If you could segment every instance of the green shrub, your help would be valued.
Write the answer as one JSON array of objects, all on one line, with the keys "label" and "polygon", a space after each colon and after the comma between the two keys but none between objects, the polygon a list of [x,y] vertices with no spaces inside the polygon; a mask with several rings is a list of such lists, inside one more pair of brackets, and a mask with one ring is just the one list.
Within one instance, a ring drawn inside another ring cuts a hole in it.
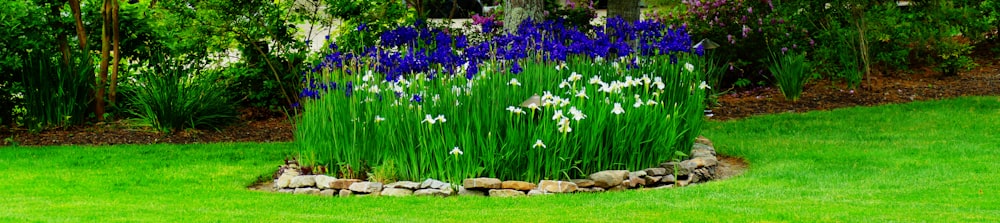
[{"label": "green shrub", "polygon": [[772,56],[772,63],[769,69],[774,77],[777,84],[781,92],[787,100],[796,101],[799,99],[805,84],[808,80],[810,76],[810,68],[804,53],[783,53],[783,55],[777,56]]},{"label": "green shrub", "polygon": [[26,110],[23,119],[25,125],[33,132],[52,127],[66,127],[73,124],[82,123],[87,117],[89,104],[92,99],[92,86],[94,79],[94,68],[88,56],[80,54],[74,54],[67,65],[56,54],[37,53],[25,53],[21,70],[21,76],[24,89],[24,106]]},{"label": "green shrub", "polygon": [[965,40],[961,38],[949,38],[942,41],[937,45],[937,49],[939,58],[941,60],[938,66],[938,70],[943,74],[947,76],[952,76],[957,75],[960,69],[970,70],[976,65],[968,55],[971,54],[973,47]]},{"label": "green shrub", "polygon": [[159,130],[169,132],[189,128],[216,128],[230,123],[236,119],[237,112],[227,93],[226,84],[220,82],[220,75],[216,72],[203,72],[195,63],[187,63],[179,59],[151,60],[150,65],[152,69],[136,75],[137,85],[132,90],[130,100],[134,107],[132,113],[145,123],[150,125]]}]

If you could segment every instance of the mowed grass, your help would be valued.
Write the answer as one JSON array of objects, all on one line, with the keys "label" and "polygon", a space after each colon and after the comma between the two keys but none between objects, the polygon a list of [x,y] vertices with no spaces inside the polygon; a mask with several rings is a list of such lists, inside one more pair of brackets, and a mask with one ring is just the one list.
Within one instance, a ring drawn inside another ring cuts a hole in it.
[{"label": "mowed grass", "polygon": [[267,144],[250,143],[193,145],[14,147],[0,148],[0,222],[109,222],[113,221],[178,222],[598,222],[884,222],[1000,222],[1000,100],[996,97],[972,97],[949,100],[819,112],[762,116],[738,121],[708,123],[703,134],[715,141],[718,152],[746,158],[750,163],[749,171],[733,179],[678,189],[497,199],[469,197],[430,198],[424,197],[395,198],[367,197],[338,198],[279,194],[250,191],[244,188],[259,176],[269,176],[286,156],[297,150],[289,143]]}]

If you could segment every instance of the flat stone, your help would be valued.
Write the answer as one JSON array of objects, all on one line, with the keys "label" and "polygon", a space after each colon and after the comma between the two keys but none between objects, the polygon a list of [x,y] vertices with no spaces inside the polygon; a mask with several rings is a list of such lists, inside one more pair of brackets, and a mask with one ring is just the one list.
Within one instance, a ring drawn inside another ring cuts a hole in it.
[{"label": "flat stone", "polygon": [[641,186],[645,186],[646,182],[644,178],[639,177],[635,176],[630,176],[628,180],[623,181],[623,183],[626,187],[631,188],[635,188]]},{"label": "flat stone", "polygon": [[695,143],[691,151],[691,157],[695,158],[700,157],[714,157],[716,154],[715,149],[710,146],[703,144],[699,144]]},{"label": "flat stone", "polygon": [[671,174],[672,175],[668,175],[661,178],[660,182],[665,183],[671,184],[676,182],[676,178],[675,176]]},{"label": "flat stone", "polygon": [[443,197],[448,196],[448,194],[439,189],[420,189],[413,192],[414,197],[415,196],[438,196]]},{"label": "flat stone", "polygon": [[458,191],[458,195],[461,196],[486,196],[486,192],[485,191],[477,190],[468,190],[463,187],[460,187]]},{"label": "flat stone", "polygon": [[433,179],[427,179],[421,183],[420,186],[421,189],[426,189],[431,188],[435,189],[440,188],[446,184],[444,182]]},{"label": "flat stone", "polygon": [[322,189],[319,194],[322,196],[334,196],[340,191],[336,189]]},{"label": "flat stone", "polygon": [[711,141],[707,138],[703,136],[699,136],[695,138],[695,143],[702,144],[710,146],[713,146],[713,142]]},{"label": "flat stone", "polygon": [[315,184],[317,188],[322,189],[330,189],[331,183],[336,180],[337,180],[337,178],[325,175],[316,175],[315,178]]},{"label": "flat stone", "polygon": [[594,186],[605,188],[613,187],[621,184],[621,182],[625,180],[629,173],[627,170],[607,170],[591,174],[589,178],[594,181]]},{"label": "flat stone", "polygon": [[528,191],[536,188],[536,184],[528,182],[522,181],[503,181],[501,184],[501,188],[504,189],[512,189],[522,191]]},{"label": "flat stone", "polygon": [[647,176],[643,178],[645,181],[647,185],[652,185],[657,183],[660,182],[663,177],[661,176]]},{"label": "flat stone", "polygon": [[384,196],[391,196],[398,197],[409,196],[413,194],[413,191],[408,189],[402,188],[386,188],[381,191],[381,195]]},{"label": "flat stone", "polygon": [[698,168],[700,168],[717,165],[718,161],[715,157],[698,157],[687,160],[680,162],[681,169],[687,170],[689,172],[693,171]]},{"label": "flat stone", "polygon": [[668,173],[666,168],[659,167],[656,167],[652,168],[648,168],[644,170],[647,174],[649,176],[664,176],[671,173]]},{"label": "flat stone", "polygon": [[604,191],[612,192],[617,191],[626,191],[628,188],[621,184],[620,184],[613,187],[608,188]]},{"label": "flat stone", "polygon": [[378,193],[383,189],[383,185],[382,183],[374,182],[358,182],[350,185],[349,188],[351,191],[361,193]]},{"label": "flat stone", "polygon": [[578,188],[577,192],[587,193],[604,192],[605,190],[604,188],[596,187],[585,187],[581,188]]},{"label": "flat stone", "polygon": [[447,183],[438,188],[437,188],[447,195],[449,196],[455,193],[456,192],[452,185],[448,183]]},{"label": "flat stone", "polygon": [[290,194],[294,193],[294,189],[286,188],[281,189],[277,190],[278,193],[286,193]]},{"label": "flat stone", "polygon": [[334,189],[349,189],[352,184],[359,182],[361,182],[361,180],[355,179],[337,179],[335,180],[334,180],[330,183],[329,188]]},{"label": "flat stone", "polygon": [[[690,172],[689,170],[684,168],[680,167],[680,163],[676,162],[666,162],[660,164],[660,168],[665,168],[668,175],[673,174],[675,174],[680,176],[684,176],[689,174]],[[676,168],[679,167],[681,168]]]},{"label": "flat stone", "polygon": [[340,189],[338,193],[340,197],[345,197],[352,196],[354,194],[351,190],[345,189]]},{"label": "flat stone", "polygon": [[305,194],[318,195],[320,194],[320,190],[315,188],[296,188],[293,193],[296,194]]},{"label": "flat stone", "polygon": [[546,195],[551,195],[554,193],[543,192],[545,191],[534,189],[536,190],[532,190],[528,191],[527,196],[531,196]]},{"label": "flat stone", "polygon": [[463,186],[468,189],[501,189],[502,183],[499,179],[493,178],[470,178],[463,180]]},{"label": "flat stone", "polygon": [[543,180],[538,184],[538,188],[542,190],[540,191],[551,193],[570,193],[575,192],[579,187],[574,183],[566,181],[561,181]]},{"label": "flat stone", "polygon": [[676,181],[674,185],[677,187],[682,187],[690,185],[691,183],[690,179],[686,180],[680,180]]},{"label": "flat stone", "polygon": [[315,186],[315,175],[302,175],[294,177],[293,177],[288,187],[295,188],[307,187],[311,187]]},{"label": "flat stone", "polygon": [[279,178],[274,181],[275,188],[281,189],[279,188],[289,188],[290,185],[292,180],[295,176],[289,175],[291,174],[282,174]]},{"label": "flat stone", "polygon": [[492,197],[514,197],[523,196],[527,195],[524,192],[516,190],[508,189],[493,189],[489,190],[489,196]]},{"label": "flat stone", "polygon": [[634,171],[629,173],[629,177],[636,177],[641,178],[646,176],[647,175],[645,171]]},{"label": "flat stone", "polygon": [[420,189],[420,183],[409,181],[400,181],[396,182],[385,185],[386,188],[397,188],[408,189],[413,190]]},{"label": "flat stone", "polygon": [[594,186],[594,181],[589,179],[574,179],[570,181],[574,183],[579,187],[590,187]]},{"label": "flat stone", "polygon": [[668,185],[664,185],[652,188],[655,189],[669,189],[674,187],[674,185],[672,184]]}]

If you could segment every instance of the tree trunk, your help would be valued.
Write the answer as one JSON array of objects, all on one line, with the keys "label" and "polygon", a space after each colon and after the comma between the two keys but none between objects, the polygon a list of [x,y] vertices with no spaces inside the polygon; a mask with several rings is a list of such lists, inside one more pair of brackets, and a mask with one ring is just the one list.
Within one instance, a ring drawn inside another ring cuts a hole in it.
[{"label": "tree trunk", "polygon": [[111,13],[112,13],[112,21],[113,43],[114,58],[112,64],[112,68],[110,80],[109,85],[108,97],[111,104],[116,104],[116,95],[117,79],[120,66],[121,53],[120,46],[120,39],[119,4],[119,0],[112,0],[113,6]]},{"label": "tree trunk", "polygon": [[613,18],[619,15],[625,22],[634,22],[640,20],[640,9],[639,4],[640,0],[614,0],[608,1],[608,5],[607,18]]},{"label": "tree trunk", "polygon": [[[65,33],[60,32],[56,38],[59,45],[59,49],[62,55],[63,63],[65,66],[69,67],[70,59],[70,52],[67,37]],[[61,17],[61,9],[63,5],[59,5],[53,4],[50,9],[53,17]],[[59,29],[57,26],[53,28]]]},{"label": "tree trunk", "polygon": [[96,102],[95,115],[98,121],[104,121],[105,105],[105,85],[107,81],[109,63],[110,43],[109,33],[111,21],[110,10],[111,12],[111,0],[105,0],[101,10],[102,20],[102,36],[101,34],[102,45],[100,61],[100,70],[98,75],[97,92],[95,98]]},{"label": "tree trunk", "polygon": [[542,0],[509,0],[505,1],[504,22],[504,27],[507,32],[515,32],[522,21],[529,18],[537,22],[543,19],[544,1]]},{"label": "tree trunk", "polygon": [[87,38],[86,31],[83,25],[81,15],[81,6],[80,0],[69,0],[70,5],[72,13],[74,17],[76,24],[76,29],[80,46],[85,52],[87,48],[86,42],[87,44]]}]

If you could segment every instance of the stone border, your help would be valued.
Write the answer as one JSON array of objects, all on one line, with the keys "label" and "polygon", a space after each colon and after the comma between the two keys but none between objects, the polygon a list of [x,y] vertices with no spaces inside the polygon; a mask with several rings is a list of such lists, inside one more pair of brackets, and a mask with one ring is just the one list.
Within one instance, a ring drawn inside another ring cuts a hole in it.
[{"label": "stone border", "polygon": [[427,179],[422,182],[402,181],[386,184],[355,179],[339,179],[325,175],[301,175],[301,168],[295,163],[280,166],[272,185],[269,191],[293,194],[307,194],[329,196],[437,196],[443,197],[456,195],[467,196],[509,197],[543,195],[563,193],[580,193],[614,191],[648,188],[657,189],[679,187],[710,181],[717,178],[716,171],[719,162],[716,152],[711,141],[703,137],[698,137],[691,150],[690,159],[679,162],[665,162],[656,167],[636,171],[620,170],[607,170],[590,174],[587,179],[575,179],[568,181],[543,180],[537,183],[521,181],[504,181],[494,178],[472,178],[463,180],[462,185],[455,187],[449,183],[433,179]]}]

